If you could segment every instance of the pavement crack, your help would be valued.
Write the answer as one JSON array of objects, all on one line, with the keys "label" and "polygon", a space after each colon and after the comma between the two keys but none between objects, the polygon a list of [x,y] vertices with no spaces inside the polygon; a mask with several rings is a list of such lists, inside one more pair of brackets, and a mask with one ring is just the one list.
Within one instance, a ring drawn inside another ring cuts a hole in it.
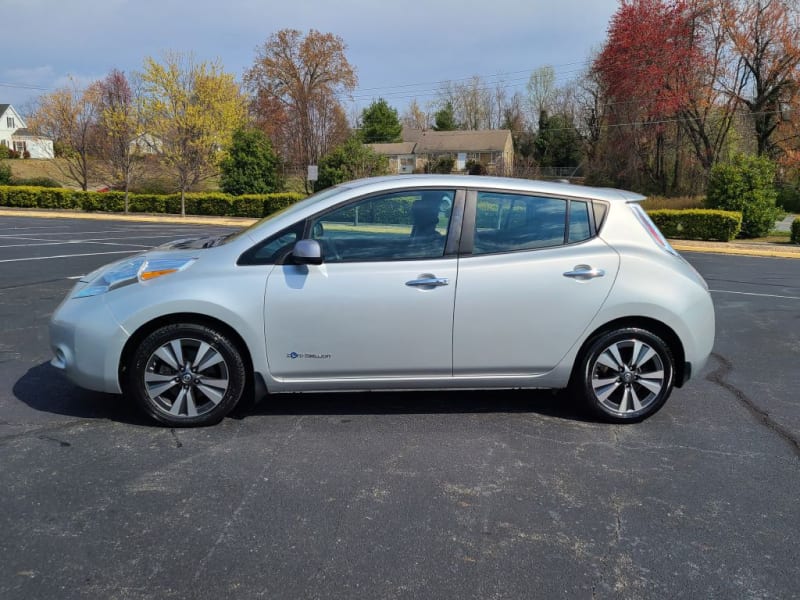
[{"label": "pavement crack", "polygon": [[725,379],[733,369],[733,365],[730,360],[718,353],[712,353],[713,357],[718,361],[720,366],[715,370],[707,375],[706,379],[728,391],[746,408],[755,419],[777,435],[789,445],[795,455],[800,459],[800,439],[791,431],[773,419],[767,411],[759,407],[742,391]]},{"label": "pavement crack", "polygon": [[[265,474],[274,461],[274,454],[273,458],[265,462],[261,470],[244,492],[238,504],[223,525],[219,535],[201,560],[198,561],[198,565],[194,575],[193,579],[196,583],[203,573],[208,562],[227,536],[230,529],[238,519],[243,509],[255,494],[257,486],[263,483]],[[287,436],[283,443],[276,447],[276,451],[287,448],[300,429],[305,417],[299,417],[294,426]]]},{"label": "pavement crack", "polygon": [[96,421],[86,420],[78,420],[76,421],[62,422],[17,433],[3,436],[0,436],[0,445],[26,438],[36,437],[40,439],[49,439],[45,434],[49,433],[64,432],[80,426],[87,426],[97,422]]},{"label": "pavement crack", "polygon": [[62,447],[70,447],[72,444],[54,437],[42,435],[43,436],[38,436],[38,439],[48,441],[56,442]]},{"label": "pavement crack", "polygon": [[171,430],[170,428],[170,433],[173,438],[175,442],[176,448],[182,448],[183,444],[178,437],[177,432],[173,427]]}]

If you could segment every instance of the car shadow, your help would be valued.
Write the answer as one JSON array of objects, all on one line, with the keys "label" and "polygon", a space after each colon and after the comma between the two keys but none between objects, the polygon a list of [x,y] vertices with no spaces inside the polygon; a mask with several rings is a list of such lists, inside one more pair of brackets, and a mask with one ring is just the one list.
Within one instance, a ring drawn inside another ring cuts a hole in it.
[{"label": "car shadow", "polygon": [[30,369],[15,382],[12,390],[15,397],[37,411],[79,418],[105,420],[137,425],[147,425],[151,422],[138,411],[136,407],[119,395],[101,393],[82,389],[69,382],[59,370],[45,362]]},{"label": "car shadow", "polygon": [[573,421],[592,422],[592,418],[564,391],[534,390],[477,390],[455,391],[425,391],[407,392],[382,392],[279,394],[263,398],[237,415],[241,418],[251,415],[343,415],[424,414],[495,413],[532,413],[555,418]]},{"label": "car shadow", "polygon": [[[268,396],[257,401],[244,400],[231,416],[238,419],[254,416],[283,415],[342,415],[500,413],[532,413],[555,418],[574,421],[593,421],[578,404],[564,391],[533,390],[470,390],[466,391],[442,391],[279,394]],[[60,371],[45,362],[28,370],[13,386],[14,396],[37,411],[79,418],[106,420],[137,425],[154,425],[133,403],[118,395],[90,391],[79,388],[67,380]]]}]

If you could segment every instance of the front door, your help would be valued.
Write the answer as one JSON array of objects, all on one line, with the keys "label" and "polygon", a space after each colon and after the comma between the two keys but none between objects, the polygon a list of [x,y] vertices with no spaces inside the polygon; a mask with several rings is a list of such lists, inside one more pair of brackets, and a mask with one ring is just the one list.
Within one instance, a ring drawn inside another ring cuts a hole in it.
[{"label": "front door", "polygon": [[273,377],[280,380],[350,380],[371,379],[436,378],[452,376],[452,328],[457,269],[457,256],[446,255],[447,238],[455,193],[447,190],[412,191],[372,196],[336,209],[314,219],[307,228],[323,247],[323,265],[277,265],[269,275],[266,292],[265,321],[269,368]]}]

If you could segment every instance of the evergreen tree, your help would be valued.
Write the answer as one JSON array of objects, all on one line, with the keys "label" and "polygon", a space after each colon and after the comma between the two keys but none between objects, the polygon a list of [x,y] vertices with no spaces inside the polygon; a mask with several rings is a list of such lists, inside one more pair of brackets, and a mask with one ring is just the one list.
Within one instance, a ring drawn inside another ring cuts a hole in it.
[{"label": "evergreen tree", "polygon": [[269,139],[262,131],[255,129],[239,129],[234,133],[231,147],[228,154],[221,163],[221,189],[227,193],[235,195],[269,193],[280,191],[283,186],[280,160],[273,150]]},{"label": "evergreen tree", "polygon": [[320,160],[318,178],[314,185],[314,191],[318,191],[334,185],[355,179],[388,173],[388,157],[376,153],[372,149],[365,145],[356,137],[351,137],[347,142],[331,151]]},{"label": "evergreen tree", "polygon": [[435,113],[435,120],[434,131],[451,131],[459,129],[455,117],[454,108],[451,102],[447,102],[444,107]]},{"label": "evergreen tree", "polygon": [[361,135],[364,143],[372,143],[395,142],[400,140],[402,128],[396,109],[390,107],[384,99],[380,98],[362,111],[361,121],[362,123]]}]

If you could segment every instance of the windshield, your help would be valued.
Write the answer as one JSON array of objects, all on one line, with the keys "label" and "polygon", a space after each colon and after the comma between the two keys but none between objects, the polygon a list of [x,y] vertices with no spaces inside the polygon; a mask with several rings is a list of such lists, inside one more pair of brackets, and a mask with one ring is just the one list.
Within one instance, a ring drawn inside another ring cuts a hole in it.
[{"label": "windshield", "polygon": [[222,237],[214,245],[222,245],[230,242],[261,226],[272,219],[299,211],[312,204],[341,192],[348,187],[343,185],[338,185],[323,190],[306,198],[277,211],[262,218],[245,228]]}]

